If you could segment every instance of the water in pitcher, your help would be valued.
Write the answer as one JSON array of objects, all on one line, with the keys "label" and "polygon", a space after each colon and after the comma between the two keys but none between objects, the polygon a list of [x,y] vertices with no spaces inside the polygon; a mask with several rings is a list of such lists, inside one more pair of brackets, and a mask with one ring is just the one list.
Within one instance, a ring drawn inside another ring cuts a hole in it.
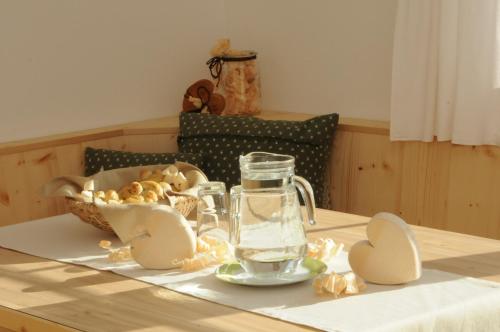
[{"label": "water in pitcher", "polygon": [[256,276],[271,277],[284,273],[289,273],[294,271],[301,260],[306,254],[307,248],[306,239],[296,191],[294,187],[286,189],[274,190],[268,189],[264,192],[248,190],[241,194],[239,215],[242,219],[239,224],[238,239],[235,249],[235,256],[246,271]]},{"label": "water in pitcher", "polygon": [[304,256],[307,250],[307,245],[301,245],[278,248],[252,248],[240,247],[235,249],[235,255],[240,263],[246,271],[256,276],[268,277],[272,275],[280,276],[280,274],[293,272]]}]

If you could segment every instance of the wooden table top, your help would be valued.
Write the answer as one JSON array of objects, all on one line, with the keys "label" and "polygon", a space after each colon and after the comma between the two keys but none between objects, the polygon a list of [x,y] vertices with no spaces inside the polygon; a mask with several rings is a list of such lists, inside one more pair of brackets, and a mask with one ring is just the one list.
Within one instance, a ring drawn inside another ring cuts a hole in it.
[{"label": "wooden table top", "polygon": [[[0,331],[31,331],[48,330],[57,332],[75,329],[89,331],[280,331],[303,331],[309,328],[224,306],[117,275],[84,267],[61,263],[0,248]],[[432,268],[464,275],[500,282],[500,241],[421,227],[412,226],[419,244],[425,268]],[[308,238],[330,237],[339,242],[343,242],[348,249],[355,241],[365,238],[365,228],[369,218],[325,210],[318,210],[318,225],[308,228]]]}]

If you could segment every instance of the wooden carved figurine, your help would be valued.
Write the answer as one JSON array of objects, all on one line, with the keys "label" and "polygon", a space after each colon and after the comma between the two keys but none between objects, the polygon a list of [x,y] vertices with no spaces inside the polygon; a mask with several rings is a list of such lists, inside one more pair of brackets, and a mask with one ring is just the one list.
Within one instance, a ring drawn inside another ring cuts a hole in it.
[{"label": "wooden carved figurine", "polygon": [[221,115],[225,107],[225,98],[221,95],[214,92],[214,84],[209,80],[203,79],[196,82],[189,87],[184,95],[183,102],[183,112],[207,112],[211,114]]}]

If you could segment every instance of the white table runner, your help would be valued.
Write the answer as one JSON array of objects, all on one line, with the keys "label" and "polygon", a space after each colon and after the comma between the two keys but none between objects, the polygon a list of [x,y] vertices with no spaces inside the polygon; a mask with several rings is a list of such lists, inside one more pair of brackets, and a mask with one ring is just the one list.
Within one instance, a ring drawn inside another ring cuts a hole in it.
[{"label": "white table runner", "polygon": [[[118,274],[218,303],[292,322],[330,331],[500,331],[500,284],[424,268],[422,279],[404,286],[384,286],[368,284],[368,289],[362,294],[338,299],[315,295],[310,282],[274,288],[257,288],[240,286],[223,283],[213,276],[213,268],[191,273],[181,273],[177,270],[163,271],[146,270],[134,263],[109,263],[106,258],[107,253],[97,245],[100,240],[109,239],[117,244],[118,239],[78,220],[75,216],[68,214],[0,228],[0,246],[33,255],[59,261],[87,266],[99,270],[109,270]],[[341,272],[350,270],[344,253],[329,264],[329,268]]]}]

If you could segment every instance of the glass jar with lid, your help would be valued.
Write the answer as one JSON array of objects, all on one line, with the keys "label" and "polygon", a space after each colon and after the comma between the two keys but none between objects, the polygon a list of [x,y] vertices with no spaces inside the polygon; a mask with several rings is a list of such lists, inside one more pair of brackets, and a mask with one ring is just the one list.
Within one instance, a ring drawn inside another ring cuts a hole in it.
[{"label": "glass jar with lid", "polygon": [[257,61],[257,53],[252,51],[243,51],[236,55],[224,55],[211,58],[207,63],[218,88],[220,93],[225,97],[226,106],[223,115],[255,115],[261,113],[261,97],[260,76]]}]

